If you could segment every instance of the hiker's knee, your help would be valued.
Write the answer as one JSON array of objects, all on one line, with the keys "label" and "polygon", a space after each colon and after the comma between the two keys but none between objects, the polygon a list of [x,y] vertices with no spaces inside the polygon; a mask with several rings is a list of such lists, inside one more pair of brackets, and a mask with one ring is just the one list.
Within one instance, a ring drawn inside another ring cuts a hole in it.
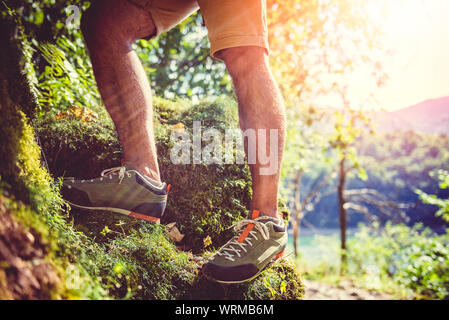
[{"label": "hiker's knee", "polygon": [[126,0],[96,0],[91,6],[83,15],[81,21],[81,29],[89,49],[102,48],[109,49],[112,47],[122,46],[130,48],[133,42],[138,39],[151,35],[155,33],[155,26],[149,13]]},{"label": "hiker's knee", "polygon": [[249,74],[256,70],[265,69],[269,69],[267,52],[264,48],[255,46],[244,46],[240,47],[237,47],[221,50],[218,54],[219,57],[224,60],[227,68],[232,77],[244,77]]}]

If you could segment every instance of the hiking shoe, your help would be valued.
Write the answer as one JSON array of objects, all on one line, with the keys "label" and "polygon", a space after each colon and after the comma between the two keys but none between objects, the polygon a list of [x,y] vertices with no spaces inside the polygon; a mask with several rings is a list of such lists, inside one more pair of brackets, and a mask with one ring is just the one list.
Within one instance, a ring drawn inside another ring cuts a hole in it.
[{"label": "hiking shoe", "polygon": [[161,183],[147,177],[135,169],[128,167],[118,167],[104,170],[99,178],[84,180],[77,180],[70,178],[63,179],[63,186],[61,190],[63,197],[69,204],[75,207],[94,210],[103,210],[110,211],[141,219],[155,223],[159,223],[165,209],[167,200],[167,196],[170,186],[165,183]]},{"label": "hiking shoe", "polygon": [[208,279],[222,283],[239,283],[251,280],[258,276],[271,261],[282,257],[286,246],[288,238],[287,231],[282,218],[276,218],[261,214],[258,210],[254,210],[250,219],[240,221],[235,224],[234,228],[239,231],[243,229],[240,235],[234,237],[221,248],[203,267],[203,273]]}]

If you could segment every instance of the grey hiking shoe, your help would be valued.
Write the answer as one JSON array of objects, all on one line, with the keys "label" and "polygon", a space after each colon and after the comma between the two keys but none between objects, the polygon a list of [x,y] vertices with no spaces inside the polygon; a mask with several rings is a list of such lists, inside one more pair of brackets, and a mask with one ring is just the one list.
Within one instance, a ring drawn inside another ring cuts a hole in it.
[{"label": "grey hiking shoe", "polygon": [[208,279],[222,283],[239,283],[251,280],[258,276],[270,262],[283,256],[287,244],[288,236],[287,231],[282,218],[277,219],[266,215],[261,215],[259,211],[254,210],[250,219],[237,222],[235,226],[237,230],[243,230],[239,236],[235,236],[218,251],[203,267],[203,273]]},{"label": "grey hiking shoe", "polygon": [[64,199],[73,206],[86,209],[110,211],[141,219],[155,223],[159,223],[165,209],[167,200],[167,196],[170,186],[165,183],[158,182],[147,177],[135,169],[128,167],[117,167],[104,170],[99,178],[83,180],[77,180],[70,178],[64,179],[61,191]]}]

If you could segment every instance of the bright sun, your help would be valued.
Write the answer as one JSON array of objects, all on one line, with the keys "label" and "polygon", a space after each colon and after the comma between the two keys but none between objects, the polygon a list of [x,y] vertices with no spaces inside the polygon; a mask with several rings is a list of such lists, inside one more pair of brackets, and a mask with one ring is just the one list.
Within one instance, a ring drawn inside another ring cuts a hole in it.
[{"label": "bright sun", "polygon": [[[366,9],[374,23],[380,26],[385,35],[382,45],[391,52],[381,59],[385,70],[389,75],[390,79],[384,88],[379,89],[377,96],[381,106],[387,110],[391,110],[409,106],[425,100],[449,95],[449,0],[378,0],[371,2],[367,2]],[[368,80],[361,77],[355,81],[354,95],[363,95],[363,87],[368,87]]]}]

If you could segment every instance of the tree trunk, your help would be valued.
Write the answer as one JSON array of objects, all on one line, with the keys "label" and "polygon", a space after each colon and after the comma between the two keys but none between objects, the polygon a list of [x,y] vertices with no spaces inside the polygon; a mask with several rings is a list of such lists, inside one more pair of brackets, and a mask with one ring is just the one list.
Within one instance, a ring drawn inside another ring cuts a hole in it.
[{"label": "tree trunk", "polygon": [[299,236],[301,221],[303,216],[302,212],[302,207],[300,199],[300,184],[302,176],[302,171],[300,170],[297,174],[295,180],[294,196],[295,202],[294,216],[292,220],[293,238],[294,251],[295,257],[298,257],[299,249],[298,251],[299,243]]},{"label": "tree trunk", "polygon": [[295,218],[293,219],[292,220],[293,239],[294,253],[296,259],[298,256],[298,234],[299,232],[298,227],[298,223],[296,219]]},{"label": "tree trunk", "polygon": [[346,253],[346,223],[347,225],[346,216],[346,211],[344,207],[345,202],[344,193],[346,179],[345,162],[346,158],[344,155],[340,162],[339,167],[339,180],[337,193],[338,195],[339,220],[340,229],[341,247],[340,245],[341,251],[340,256],[341,260],[341,264],[340,271],[343,275],[346,271],[347,258]]}]

